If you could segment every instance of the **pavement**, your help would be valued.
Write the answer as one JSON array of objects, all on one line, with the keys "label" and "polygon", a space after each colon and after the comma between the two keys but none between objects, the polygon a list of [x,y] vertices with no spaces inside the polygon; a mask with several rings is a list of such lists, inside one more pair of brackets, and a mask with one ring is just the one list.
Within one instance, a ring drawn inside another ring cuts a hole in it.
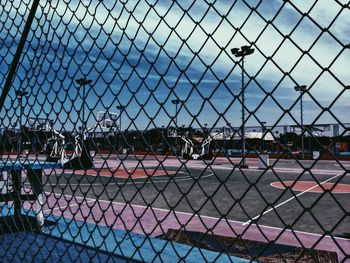
[{"label": "pavement", "polygon": [[[171,228],[210,233],[226,236],[241,236],[247,239],[268,242],[272,240],[277,243],[314,248],[337,252],[340,260],[350,256],[350,241],[348,237],[350,226],[349,214],[350,208],[349,191],[337,192],[337,185],[350,185],[349,161],[304,161],[283,159],[279,160],[270,160],[270,165],[265,169],[259,169],[259,159],[247,159],[248,169],[239,169],[240,158],[217,158],[213,162],[189,161],[161,156],[155,158],[139,156],[125,158],[121,156],[111,156],[105,159],[99,158],[94,160],[95,169],[88,171],[75,171],[56,169],[46,169],[44,180],[45,198],[44,211],[45,215],[61,219],[72,219],[77,222],[85,222],[89,224],[156,238]],[[294,188],[294,184],[285,185],[284,182],[304,182],[304,188]],[[24,207],[30,209],[29,203]]]}]

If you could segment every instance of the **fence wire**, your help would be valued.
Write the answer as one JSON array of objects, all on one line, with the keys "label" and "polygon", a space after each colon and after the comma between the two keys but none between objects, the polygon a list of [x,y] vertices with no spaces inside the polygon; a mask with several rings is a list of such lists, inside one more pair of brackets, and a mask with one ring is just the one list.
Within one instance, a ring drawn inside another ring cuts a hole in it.
[{"label": "fence wire", "polygon": [[336,0],[314,1],[211,0],[197,1],[146,0],[116,1],[13,0],[0,2],[0,130],[1,171],[0,180],[1,235],[0,252],[3,261],[84,261],[105,262],[128,261],[190,261],[333,262],[350,261],[349,180],[349,56],[349,2]]}]

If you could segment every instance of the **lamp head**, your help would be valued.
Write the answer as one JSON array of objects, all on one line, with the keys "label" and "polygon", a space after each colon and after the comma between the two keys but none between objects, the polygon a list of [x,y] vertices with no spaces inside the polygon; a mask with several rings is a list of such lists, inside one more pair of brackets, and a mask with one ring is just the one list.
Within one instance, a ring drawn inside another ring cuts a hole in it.
[{"label": "lamp head", "polygon": [[92,80],[90,79],[83,78],[79,79],[76,79],[76,83],[79,85],[90,85],[92,84]]},{"label": "lamp head", "polygon": [[299,85],[301,86],[298,85],[293,88],[297,91],[306,91],[307,87],[306,85]]},{"label": "lamp head", "polygon": [[231,51],[232,54],[235,55],[238,53],[239,49],[237,48],[232,48]]},{"label": "lamp head", "polygon": [[246,45],[244,46],[243,47],[242,45],[241,50],[246,52],[247,51],[250,49],[250,46]]},{"label": "lamp head", "polygon": [[16,96],[19,97],[27,96],[29,93],[29,92],[22,90],[16,90],[15,93]]},{"label": "lamp head", "polygon": [[249,48],[251,49],[243,50],[245,53],[245,55],[249,55],[254,53],[254,49],[253,48]]},{"label": "lamp head", "polygon": [[126,107],[122,105],[118,105],[117,108],[118,110],[122,110]]}]

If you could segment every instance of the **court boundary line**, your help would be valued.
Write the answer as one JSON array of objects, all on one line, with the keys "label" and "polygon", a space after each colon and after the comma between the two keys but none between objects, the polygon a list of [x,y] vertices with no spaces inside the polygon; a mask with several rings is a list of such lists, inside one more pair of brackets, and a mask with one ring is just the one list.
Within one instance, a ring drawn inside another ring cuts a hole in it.
[{"label": "court boundary line", "polygon": [[338,174],[313,186],[303,191],[280,203],[261,213],[249,220],[242,224],[244,226],[250,223],[260,217],[268,213],[285,204],[306,193],[307,193],[313,189],[330,181],[340,176],[342,174]]},{"label": "court boundary line", "polygon": [[[284,174],[289,173],[297,174],[301,174],[305,172],[311,172],[316,175],[330,175],[328,174],[336,175],[339,173],[346,173],[346,170],[328,170],[312,169],[309,171],[304,170],[306,169],[300,168],[289,168],[277,167],[273,167],[273,169],[267,168],[260,169],[259,167],[255,166],[249,166],[249,168],[245,169],[240,169],[244,172],[250,172],[248,171],[255,172],[276,172]],[[233,170],[234,166],[217,165],[219,166],[211,165],[211,168],[213,168],[213,170]],[[239,171],[241,170],[235,169],[235,171]],[[195,167],[198,168],[202,168],[200,167]]]},{"label": "court boundary line", "polygon": [[[55,207],[51,209],[46,209],[42,211],[45,213],[46,213],[58,210],[62,212],[65,212],[61,210],[64,209],[65,209],[69,207],[73,207],[83,205],[85,205],[91,202],[95,202],[95,200],[88,200],[85,198],[82,203],[75,202],[74,204],[70,205],[60,205],[57,207]],[[76,197],[74,198],[78,198],[80,197]],[[69,203],[68,200],[67,203]],[[72,195],[71,197],[73,197]],[[73,200],[72,198],[71,200]]]},{"label": "court boundary line", "polygon": [[[277,183],[281,183],[277,181],[274,182],[270,183],[270,186],[275,188],[278,189],[282,190],[286,189],[283,185],[279,186],[276,186],[273,184]],[[349,191],[345,192],[341,192],[343,191],[339,192],[333,192],[331,193],[334,194],[348,194],[350,193]],[[297,192],[302,192],[302,190],[297,190],[291,189],[292,191]],[[307,182],[313,182],[311,181],[297,181],[298,182],[302,182],[300,183]],[[346,184],[341,183],[337,184],[338,185],[350,185],[350,184]],[[320,194],[324,192],[310,192],[313,193]],[[283,182],[291,182],[289,179],[289,181],[284,181],[283,179]],[[319,186],[319,184],[316,185]],[[335,189],[331,190],[333,191]],[[294,182],[296,181],[291,181]]]},{"label": "court boundary line", "polygon": [[[230,219],[224,219],[206,215],[196,214],[180,211],[154,207],[135,204],[129,203],[124,203],[116,201],[112,201],[101,199],[95,199],[90,197],[74,196],[66,194],[61,194],[53,192],[44,192],[52,196],[52,194],[62,196],[62,195],[73,198],[77,198],[84,199],[89,202],[98,202],[125,206],[136,207],[141,208],[145,210],[149,209],[168,213],[181,214],[193,217],[196,217],[214,220],[218,222],[222,221],[232,223],[240,224],[243,226],[244,222],[236,220]],[[277,227],[260,224],[253,224],[253,226],[257,225],[263,228],[276,230],[280,231],[297,233],[319,237],[335,239],[335,240],[350,241],[350,239],[340,237],[309,232],[298,230],[293,230]]]}]

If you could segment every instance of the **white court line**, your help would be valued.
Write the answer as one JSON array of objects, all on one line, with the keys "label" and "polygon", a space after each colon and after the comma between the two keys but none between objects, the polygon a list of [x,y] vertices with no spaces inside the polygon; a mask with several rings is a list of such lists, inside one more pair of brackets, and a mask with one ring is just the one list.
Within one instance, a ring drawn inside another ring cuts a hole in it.
[{"label": "white court line", "polygon": [[283,174],[284,173],[290,174],[291,173],[300,174],[304,172],[311,172],[316,175],[331,175],[346,172],[343,170],[328,170],[312,169],[309,171],[305,171],[305,169],[299,168],[291,168],[273,167],[273,169],[259,169],[259,167],[255,166],[249,166],[249,168],[245,169],[240,169],[236,168],[234,169],[233,170],[234,166],[219,165],[217,166],[213,165],[211,166],[212,170],[219,170],[223,171],[226,170],[238,171],[242,170],[244,172],[242,173],[249,172],[270,172],[268,173],[274,172]]},{"label": "white court line", "polygon": [[[171,213],[193,217],[199,217],[202,219],[206,219],[211,220],[228,222],[228,223],[244,225],[244,222],[235,220],[219,218],[215,217],[197,214],[195,215],[192,213],[166,209],[134,204],[129,203],[125,203],[100,199],[86,197],[74,196],[76,198],[84,199],[88,202],[98,202],[110,204],[124,207],[128,206],[138,208],[145,210],[150,209],[156,211],[164,212],[168,214]],[[283,228],[276,227],[265,225],[259,224],[259,227],[287,232],[290,232],[303,234],[310,235],[318,237],[328,237],[333,239],[340,240],[349,241],[349,239],[340,237],[336,237],[328,235],[320,234],[309,232],[297,230],[291,230]],[[64,194],[67,197],[73,197],[72,195]],[[52,195],[52,193],[52,192],[44,192],[47,194]],[[61,194],[53,193],[55,195],[63,196]]]},{"label": "white court line", "polygon": [[[137,181],[133,182],[119,183],[117,181],[117,185],[134,185],[138,184],[163,183],[172,182],[187,181],[195,179],[204,179],[210,177],[214,175],[214,173],[213,173],[199,177],[193,178],[195,177],[189,176],[185,176],[181,178],[177,179],[173,179],[161,180],[154,179],[145,181]],[[83,186],[100,185],[108,187],[109,186],[108,184],[98,183],[71,183],[68,185],[75,186]],[[65,184],[58,184],[61,185],[67,185],[67,183],[63,183]],[[109,185],[112,186],[113,186],[113,184]]]},{"label": "white court line", "polygon": [[246,222],[242,224],[243,226],[248,224],[250,223],[254,220],[264,215],[281,206],[289,202],[297,197],[298,197],[312,190],[320,185],[322,185],[333,179],[334,179],[340,176],[342,174],[338,174],[320,183],[315,185],[300,193],[284,201],[260,214],[251,219]]},{"label": "white court line", "polygon": [[[58,210],[62,211],[62,209],[64,209],[68,207],[73,207],[85,204],[92,202],[96,202],[96,200],[89,200],[89,202],[86,198],[85,201],[81,203],[70,204],[66,205],[62,205],[51,209],[46,209],[42,211],[45,213],[52,212],[56,210]],[[69,200],[64,199],[68,202]],[[47,193],[46,191],[45,193]],[[76,196],[75,198],[77,198]]]},{"label": "white court line", "polygon": [[[308,172],[310,172],[314,174],[325,175],[333,174],[337,175],[344,172],[344,170],[328,170],[312,169],[308,171],[302,168],[290,168],[274,167],[273,169],[275,172],[284,173],[295,173],[300,174],[304,172],[310,173]],[[264,169],[259,169],[258,167],[254,167],[252,168],[257,169],[253,171],[264,171]],[[268,168],[267,172],[272,172],[272,169],[269,169]],[[250,168],[249,170],[251,170]]]}]

